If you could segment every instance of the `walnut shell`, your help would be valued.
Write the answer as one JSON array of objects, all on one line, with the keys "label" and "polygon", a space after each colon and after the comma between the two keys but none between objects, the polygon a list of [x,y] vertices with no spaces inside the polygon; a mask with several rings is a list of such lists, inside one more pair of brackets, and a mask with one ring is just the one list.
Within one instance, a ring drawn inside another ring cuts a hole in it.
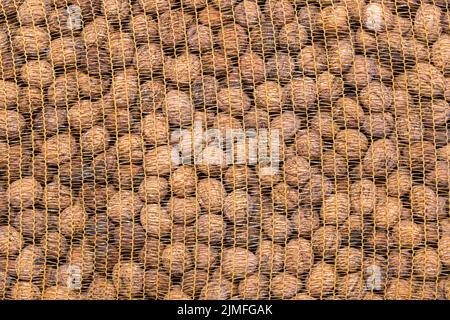
[{"label": "walnut shell", "polygon": [[339,130],[337,124],[333,118],[332,114],[329,112],[321,111],[321,112],[315,115],[310,121],[310,128],[311,128],[319,132],[324,139],[332,139]]},{"label": "walnut shell", "polygon": [[350,205],[349,196],[344,193],[335,193],[337,194],[330,195],[323,200],[321,211],[321,215],[324,223],[327,224],[337,225],[341,224],[346,220],[350,213]]},{"label": "walnut shell", "polygon": [[298,205],[300,201],[300,193],[298,189],[290,186],[286,183],[282,182],[274,186],[272,191],[273,201],[277,208],[282,208],[288,211],[294,210]]},{"label": "walnut shell", "polygon": [[409,220],[401,220],[395,228],[393,237],[398,241],[400,247],[407,249],[412,249],[424,243],[424,230],[422,226]]},{"label": "walnut shell", "polygon": [[437,219],[438,213],[438,197],[433,189],[427,186],[420,185],[416,185],[411,188],[411,205],[413,212],[421,218],[425,219],[428,221],[433,221]]},{"label": "walnut shell", "polygon": [[185,36],[188,29],[191,24],[193,19],[192,15],[182,10],[178,9],[169,10],[159,15],[158,20],[159,24],[159,28],[160,38],[163,44],[168,47],[175,48],[179,44],[185,41]]},{"label": "walnut shell", "polygon": [[84,41],[85,45],[88,47],[93,47],[97,46],[102,47],[108,38],[108,33],[106,32],[107,28],[107,23],[106,19],[102,16],[96,16],[95,19],[85,24],[83,29],[81,33],[81,37]]},{"label": "walnut shell", "polygon": [[80,62],[82,57],[83,51],[84,49],[83,44],[80,39],[69,37],[64,37],[62,38],[56,39],[51,42],[48,49],[47,57],[51,62],[54,67],[63,67],[65,68],[73,66]]},{"label": "walnut shell", "polygon": [[57,232],[45,232],[39,244],[47,259],[54,259],[56,260],[64,258],[69,247],[69,244],[66,239],[61,233]]},{"label": "walnut shell", "polygon": [[374,213],[375,225],[379,228],[384,229],[388,229],[396,225],[397,225],[402,213],[402,206],[401,201],[397,198],[389,197],[385,199],[387,200],[380,203],[377,203],[374,209]]},{"label": "walnut shell", "polygon": [[306,287],[310,295],[317,298],[321,298],[326,295],[331,294],[335,289],[336,276],[334,267],[331,265],[324,262],[320,262],[312,268],[307,281]]},{"label": "walnut shell", "polygon": [[213,179],[203,179],[198,182],[197,188],[198,192],[198,199],[199,203],[203,209],[210,213],[217,213],[221,211],[223,207],[226,196],[226,192],[223,185],[219,180]]},{"label": "walnut shell", "polygon": [[159,146],[148,151],[144,156],[144,167],[146,174],[151,175],[159,175],[163,176],[168,174],[177,167],[177,163],[174,160],[173,154],[173,150],[168,146]]},{"label": "walnut shell", "polygon": [[313,263],[314,259],[313,249],[310,241],[300,238],[289,241],[286,245],[285,250],[285,267],[286,271],[298,276],[304,273],[309,271]]},{"label": "walnut shell", "polygon": [[305,74],[310,76],[321,73],[326,70],[327,66],[327,57],[325,49],[317,43],[304,47],[299,53],[297,59],[297,63],[301,72]]},{"label": "walnut shell", "polygon": [[389,267],[388,270],[390,276],[397,278],[410,277],[412,269],[412,253],[407,250],[401,250],[395,251],[389,253],[388,260]]},{"label": "walnut shell", "polygon": [[90,128],[80,136],[80,149],[83,154],[90,155],[94,155],[99,153],[103,151],[108,148],[108,146],[110,139],[110,135],[107,129],[102,126],[97,125]]},{"label": "walnut shell", "polygon": [[318,88],[317,87],[318,96],[321,100],[328,101],[332,101],[337,99],[343,95],[343,90],[344,86],[343,81],[340,77],[336,76],[329,72],[325,71],[319,75],[317,80]]},{"label": "walnut shell", "polygon": [[437,40],[439,36],[442,31],[441,21],[441,17],[443,14],[441,8],[435,5],[431,4],[423,3],[417,10],[415,15],[414,24],[414,36],[418,38],[419,40],[432,43]]},{"label": "walnut shell", "polygon": [[[37,114],[35,119],[33,122],[34,129],[38,132],[45,133],[47,137],[49,137],[56,133],[61,129],[67,125],[68,118],[67,117],[67,110],[61,108],[57,108],[49,106],[46,106],[42,111]],[[52,139],[57,139],[56,137]]]},{"label": "walnut shell", "polygon": [[362,19],[364,24],[364,27],[371,31],[376,32],[383,32],[389,29],[393,26],[394,22],[394,17],[388,6],[385,6],[384,2],[380,3],[370,3],[366,5],[363,9],[362,15]]},{"label": "walnut shell", "polygon": [[194,108],[188,95],[184,92],[175,90],[172,90],[167,93],[166,99],[164,105],[164,109],[167,114],[168,119],[171,124],[178,125],[188,125],[192,122],[193,112]]},{"label": "walnut shell", "polygon": [[285,272],[280,272],[271,279],[270,284],[270,293],[272,297],[276,298],[287,299],[291,298],[296,295],[302,286],[301,280],[292,275]]},{"label": "walnut shell", "polygon": [[83,231],[85,227],[87,218],[87,214],[84,207],[78,203],[64,209],[61,213],[60,222],[59,226],[63,235],[68,237],[72,237],[77,234]]},{"label": "walnut shell", "polygon": [[413,268],[415,275],[422,278],[432,280],[438,277],[441,270],[441,262],[440,257],[437,250],[433,248],[428,247],[419,249],[414,252],[413,261]]},{"label": "walnut shell", "polygon": [[401,196],[408,194],[412,186],[412,181],[411,176],[409,172],[403,169],[400,169],[395,171],[390,174],[387,180],[387,190],[389,195],[394,197]]},{"label": "walnut shell", "polygon": [[218,43],[219,47],[223,48],[227,56],[232,57],[236,57],[241,53],[245,52],[248,45],[248,37],[245,29],[239,25],[226,25],[222,26],[217,35]]},{"label": "walnut shell", "polygon": [[321,155],[322,149],[322,144],[321,137],[318,131],[314,130],[299,130],[295,135],[295,148],[296,154],[309,160],[312,159],[319,159]]},{"label": "walnut shell", "polygon": [[87,299],[92,300],[114,300],[117,298],[116,289],[112,281],[99,275],[93,277],[94,278],[89,286],[87,293]]},{"label": "walnut shell", "polygon": [[362,127],[365,133],[373,138],[379,138],[386,137],[390,136],[393,130],[394,126],[394,119],[390,112],[382,112],[380,113],[372,113],[365,116],[363,122]]},{"label": "walnut shell", "polygon": [[75,139],[70,134],[66,133],[62,133],[49,138],[43,143],[42,148],[42,153],[46,159],[47,163],[51,165],[61,164],[68,161],[77,154],[78,150],[78,145]]},{"label": "walnut shell", "polygon": [[368,85],[375,77],[377,73],[376,63],[374,59],[363,55],[355,55],[352,67],[349,70],[344,76],[346,83],[354,85],[358,87],[358,88],[362,88]]},{"label": "walnut shell", "polygon": [[265,235],[270,238],[277,243],[284,243],[289,237],[291,233],[291,227],[290,222],[287,216],[280,214],[274,214],[268,217],[264,218],[263,223],[263,227]]},{"label": "walnut shell", "polygon": [[219,279],[212,279],[205,285],[201,291],[200,296],[200,300],[224,300],[229,299],[233,289],[233,284],[225,278],[221,278]]},{"label": "walnut shell", "polygon": [[167,58],[165,62],[165,66],[164,71],[167,79],[173,82],[182,86],[187,85],[191,83],[195,80],[200,77],[201,64],[199,59],[196,55],[188,53],[184,53],[174,58]]},{"label": "walnut shell", "polygon": [[113,100],[113,106],[119,108],[130,108],[130,106],[134,104],[138,97],[138,80],[136,70],[132,68],[128,68],[123,71],[120,71],[115,74],[112,80],[112,85],[110,93]]},{"label": "walnut shell", "polygon": [[45,28],[37,26],[30,27],[26,26],[21,26],[23,27],[18,28],[14,34],[12,40],[12,46],[16,52],[25,54],[27,56],[36,56],[48,49],[50,42],[50,36]]},{"label": "walnut shell", "polygon": [[293,213],[290,218],[290,228],[294,231],[301,237],[310,238],[312,235],[319,227],[320,220],[318,212],[315,212],[308,208],[299,207],[296,212]]},{"label": "walnut shell", "polygon": [[149,238],[144,239],[144,244],[142,248],[139,253],[139,260],[143,265],[146,269],[151,268],[157,268],[161,261],[161,254],[165,248],[165,243],[161,240],[157,238],[153,238],[147,237]]},{"label": "walnut shell", "polygon": [[207,270],[211,270],[219,259],[218,250],[211,246],[202,243],[198,243],[192,250],[194,255],[195,267],[197,269]]},{"label": "walnut shell", "polygon": [[42,300],[77,300],[78,296],[69,288],[60,284],[58,285],[52,286],[50,287],[46,287],[44,291],[42,296]]},{"label": "walnut shell", "polygon": [[285,111],[271,120],[271,132],[276,132],[280,139],[288,140],[292,138],[296,133],[302,124],[301,118],[296,115],[293,111]]},{"label": "walnut shell", "polygon": [[213,49],[213,42],[212,44],[213,35],[212,30],[206,26],[200,24],[191,26],[187,32],[187,36],[189,49],[193,52],[207,52]]},{"label": "walnut shell", "polygon": [[305,28],[301,25],[296,22],[290,22],[281,27],[278,35],[278,39],[279,43],[282,48],[286,48],[290,52],[299,50],[308,43],[308,34]]},{"label": "walnut shell", "polygon": [[363,179],[359,181],[352,184],[350,189],[350,193],[351,205],[354,212],[358,214],[367,214],[373,211],[376,201],[376,188],[375,184],[371,181],[367,179]]},{"label": "walnut shell", "polygon": [[152,176],[147,176],[140,185],[139,190],[139,198],[146,203],[157,203],[161,201],[167,194],[169,190],[169,185],[167,179],[162,177]]},{"label": "walnut shell", "polygon": [[278,52],[273,56],[266,60],[265,68],[266,76],[267,80],[274,81],[287,82],[292,79],[295,72],[296,67],[296,63],[294,58],[287,54],[282,52]]},{"label": "walnut shell", "polygon": [[326,44],[329,46],[328,50],[328,61],[329,69],[332,73],[339,74],[344,74],[351,66],[353,63],[354,55],[353,50],[354,52],[353,43],[347,40],[339,41],[328,43]]},{"label": "walnut shell", "polygon": [[446,34],[442,34],[433,45],[431,55],[431,59],[435,67],[446,72],[450,71],[450,36]]},{"label": "walnut shell", "polygon": [[223,179],[226,187],[234,189],[250,189],[254,188],[257,182],[254,177],[255,173],[253,168],[243,165],[236,165],[234,166],[229,166],[224,175]]},{"label": "walnut shell", "polygon": [[252,52],[247,52],[239,56],[239,69],[242,81],[253,85],[261,83],[266,79],[264,79],[265,73],[265,68],[264,61],[262,57],[256,53]]},{"label": "walnut shell", "polygon": [[159,204],[147,204],[142,207],[140,215],[140,220],[141,224],[145,230],[150,236],[159,237],[169,235],[171,230],[171,222],[170,216],[166,208],[162,208]]},{"label": "walnut shell", "polygon": [[14,227],[5,225],[6,226],[0,226],[0,253],[5,256],[13,256],[17,254],[21,249],[23,245],[24,241],[22,236],[20,232],[15,229]]},{"label": "walnut shell", "polygon": [[308,77],[304,77],[299,79],[295,79],[285,86],[283,90],[283,103],[291,103],[295,110],[306,110],[314,105],[317,96],[316,95],[317,93],[316,84],[314,80]]},{"label": "walnut shell", "polygon": [[235,115],[240,115],[249,109],[251,104],[251,101],[247,94],[242,90],[238,88],[221,88],[218,94],[218,106],[221,111],[229,113]]},{"label": "walnut shell", "polygon": [[333,115],[339,125],[348,128],[358,128],[362,125],[365,118],[365,114],[363,109],[354,98],[342,97],[337,100],[335,104],[335,109]]},{"label": "walnut shell", "polygon": [[117,23],[128,19],[131,4],[128,2],[124,0],[115,1],[111,0],[105,0],[107,1],[102,2],[102,8],[101,6],[102,11],[107,18],[108,22],[113,23]]},{"label": "walnut shell", "polygon": [[137,51],[134,63],[137,67],[137,70],[141,76],[151,76],[155,72],[160,71],[163,65],[163,61],[164,57],[161,47],[159,45],[152,43],[148,43],[139,47]]},{"label": "walnut shell", "polygon": [[215,214],[206,213],[201,215],[198,219],[196,224],[197,230],[197,236],[199,241],[205,243],[209,245],[219,243],[223,241],[226,230],[226,223],[221,215]]},{"label": "walnut shell", "polygon": [[372,174],[376,176],[382,176],[388,174],[393,168],[397,162],[397,148],[393,141],[389,139],[380,139],[373,142],[369,148],[364,158],[363,163],[364,171],[368,174]]},{"label": "walnut shell", "polygon": [[323,226],[316,230],[313,235],[312,240],[313,247],[314,251],[318,256],[322,256],[326,258],[333,257],[338,251],[340,244],[341,240],[340,235],[337,230],[335,226],[329,226]]},{"label": "walnut shell", "polygon": [[348,166],[346,161],[343,157],[336,153],[331,150],[322,153],[321,160],[323,174],[332,179],[345,175],[347,172]]},{"label": "walnut shell", "polygon": [[201,213],[196,197],[182,198],[171,197],[167,205],[169,211],[174,222],[177,223],[189,224],[197,219],[198,215]]},{"label": "walnut shell", "polygon": [[160,299],[166,295],[168,291],[170,284],[170,280],[169,276],[165,273],[159,270],[155,269],[150,269],[145,272],[144,286],[145,292],[150,299]]},{"label": "walnut shell", "polygon": [[282,103],[282,93],[283,89],[279,84],[273,81],[267,81],[262,84],[258,85],[255,89],[255,103],[257,107],[269,112],[277,112],[281,111]]},{"label": "walnut shell", "polygon": [[362,159],[366,152],[369,147],[369,142],[367,138],[364,134],[359,131],[355,129],[345,129],[338,132],[336,136],[334,141],[335,147],[336,152],[341,155],[345,158],[349,160],[353,160]]},{"label": "walnut shell", "polygon": [[39,182],[33,178],[29,177],[25,177],[11,183],[8,190],[9,195],[9,201],[11,205],[15,208],[27,208],[32,206],[38,203],[42,197],[43,193],[43,189]]},{"label": "walnut shell", "polygon": [[[12,107],[16,103],[19,98],[19,90],[23,90],[24,89],[20,89],[16,83],[11,81],[6,81],[2,79],[1,81],[0,79],[0,89],[3,94],[1,99],[0,101],[0,105],[4,108]],[[22,67],[22,71],[23,69],[25,67]]]},{"label": "walnut shell", "polygon": [[193,262],[191,253],[186,246],[182,243],[174,243],[166,246],[163,252],[161,257],[163,266],[169,274],[177,275],[181,275],[190,269]]},{"label": "walnut shell", "polygon": [[349,16],[347,8],[343,5],[338,4],[332,6],[326,7],[321,10],[317,20],[317,25],[322,28],[325,33],[335,34],[342,33],[348,33],[349,31],[350,25],[348,21],[349,20]]},{"label": "walnut shell", "polygon": [[11,110],[1,109],[0,112],[0,137],[5,138],[9,140],[14,139],[21,135],[21,134],[25,129],[26,124],[25,119],[22,115],[15,111]]},{"label": "walnut shell", "polygon": [[30,282],[22,281],[17,281],[11,289],[11,298],[15,300],[36,300],[40,299],[40,291],[39,287]]},{"label": "walnut shell", "polygon": [[108,200],[107,209],[108,217],[112,219],[113,221],[118,222],[129,220],[132,220],[137,213],[141,211],[143,204],[140,199],[138,195],[134,195],[133,192],[126,190],[121,190],[115,194]]},{"label": "walnut shell", "polygon": [[279,271],[283,268],[284,262],[284,257],[285,253],[284,249],[281,245],[274,243],[270,240],[262,240],[259,244],[256,254],[259,260],[259,269],[261,273],[268,276],[273,273]]},{"label": "walnut shell", "polygon": [[19,230],[20,229],[23,237],[29,239],[39,239],[44,233],[46,229],[46,215],[43,210],[30,208],[28,209],[23,209],[16,215],[11,218],[11,224]]},{"label": "walnut shell", "polygon": [[295,9],[293,5],[290,1],[286,0],[269,0],[265,2],[264,8],[264,12],[266,16],[267,20],[268,20],[277,28],[278,28],[294,20],[295,16]]},{"label": "walnut shell", "polygon": [[251,199],[246,191],[242,190],[235,190],[230,193],[225,197],[224,204],[223,212],[225,217],[231,222],[236,223],[242,223],[246,222],[249,218],[251,214],[253,203],[252,205]]},{"label": "walnut shell", "polygon": [[257,1],[253,0],[245,0],[236,5],[234,9],[234,16],[237,23],[246,28],[251,28],[256,26],[260,23],[261,17],[261,12],[259,7]]},{"label": "walnut shell", "polygon": [[408,71],[406,75],[408,81],[408,85],[407,89],[413,93],[417,94],[421,96],[429,97],[441,95],[444,93],[445,87],[445,79],[442,73],[437,68],[430,64],[426,63],[418,63],[412,70]]},{"label": "walnut shell", "polygon": [[449,166],[447,161],[437,161],[436,164],[436,168],[430,172],[430,174],[428,178],[430,184],[434,186],[436,185],[443,188],[448,188],[450,179]]},{"label": "walnut shell", "polygon": [[381,112],[385,111],[389,109],[393,102],[393,97],[392,90],[387,87],[381,82],[372,81],[365,87],[361,91],[360,96],[360,100],[363,106],[367,109],[372,112]]}]

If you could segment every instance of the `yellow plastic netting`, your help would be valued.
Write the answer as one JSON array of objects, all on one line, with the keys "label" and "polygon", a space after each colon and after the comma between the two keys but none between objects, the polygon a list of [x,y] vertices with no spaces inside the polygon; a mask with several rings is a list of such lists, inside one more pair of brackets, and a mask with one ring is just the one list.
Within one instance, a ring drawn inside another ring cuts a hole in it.
[{"label": "yellow plastic netting", "polygon": [[450,2],[444,0],[0,0],[0,298],[5,299],[450,299],[449,137],[450,97]]}]

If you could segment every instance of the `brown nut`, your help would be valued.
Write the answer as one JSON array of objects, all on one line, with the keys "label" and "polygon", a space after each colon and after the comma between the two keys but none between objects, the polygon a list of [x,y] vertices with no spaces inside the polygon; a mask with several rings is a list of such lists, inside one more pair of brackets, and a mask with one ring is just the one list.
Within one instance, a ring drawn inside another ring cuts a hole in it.
[{"label": "brown nut", "polygon": [[13,256],[17,254],[21,249],[24,243],[22,235],[15,228],[11,226],[0,226],[0,254],[7,256]]},{"label": "brown nut", "polygon": [[424,3],[417,9],[414,21],[414,35],[422,41],[432,43],[437,40],[442,30],[441,17],[443,13],[440,7],[433,4]]},{"label": "brown nut", "polygon": [[316,255],[326,257],[324,258],[333,257],[337,253],[341,242],[340,235],[337,230],[335,226],[322,226],[314,232],[312,239],[313,248]]},{"label": "brown nut", "polygon": [[285,252],[285,262],[284,260],[286,271],[287,271],[297,276],[309,271],[313,263],[314,259],[313,249],[310,241],[300,238],[289,241],[286,245]]},{"label": "brown nut", "polygon": [[292,275],[285,272],[280,272],[270,280],[270,293],[272,297],[276,298],[287,299],[291,298],[297,294],[300,289],[302,285],[301,280]]},{"label": "brown nut", "polygon": [[323,201],[321,210],[321,214],[324,224],[328,224],[337,225],[342,224],[346,220],[350,213],[350,205],[349,196],[344,193],[337,193],[327,196]]},{"label": "brown nut", "polygon": [[144,271],[139,264],[131,262],[125,261],[117,263],[113,270],[112,277],[113,282],[120,295],[127,297],[138,297],[141,293],[143,287],[144,279]]},{"label": "brown nut", "polygon": [[200,242],[205,243],[209,245],[212,244],[216,244],[222,242],[224,238],[226,230],[226,223],[221,215],[215,214],[206,213],[201,215],[198,219],[196,224],[197,232],[197,236]]},{"label": "brown nut", "polygon": [[192,254],[185,245],[184,243],[177,243],[179,242],[167,245],[162,253],[161,260],[166,272],[177,276],[182,275],[191,268],[193,262],[192,259]]},{"label": "brown nut", "polygon": [[355,129],[345,129],[338,132],[336,136],[334,141],[335,147],[336,152],[345,158],[345,159],[352,160],[362,159],[366,152],[369,147],[369,142],[367,138],[364,134],[359,131]]},{"label": "brown nut", "polygon": [[132,220],[135,215],[140,211],[143,205],[137,194],[133,194],[133,192],[126,190],[121,190],[114,194],[112,197],[108,199],[107,207],[107,211],[108,217],[112,219],[115,222],[119,222],[123,221]]}]

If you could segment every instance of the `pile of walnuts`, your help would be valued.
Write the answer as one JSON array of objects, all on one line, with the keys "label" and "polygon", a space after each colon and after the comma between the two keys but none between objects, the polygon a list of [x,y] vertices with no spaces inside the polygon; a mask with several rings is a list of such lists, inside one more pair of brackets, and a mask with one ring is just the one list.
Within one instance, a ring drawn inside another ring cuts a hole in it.
[{"label": "pile of walnuts", "polygon": [[[450,116],[450,14],[447,0],[95,0],[3,0],[0,27],[0,299],[450,299],[450,218],[449,214],[450,150],[448,125]],[[271,162],[263,164],[247,142],[229,149],[231,132],[274,132],[269,138]]]}]

